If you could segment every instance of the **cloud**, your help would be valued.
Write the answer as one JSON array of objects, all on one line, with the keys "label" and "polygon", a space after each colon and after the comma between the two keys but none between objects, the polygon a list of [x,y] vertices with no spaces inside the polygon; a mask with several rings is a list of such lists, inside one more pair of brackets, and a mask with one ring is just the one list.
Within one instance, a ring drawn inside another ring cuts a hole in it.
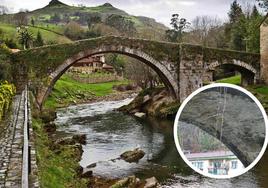
[{"label": "cloud", "polygon": [[196,2],[194,1],[179,1],[178,3],[182,5],[188,6],[192,6],[196,5]]}]

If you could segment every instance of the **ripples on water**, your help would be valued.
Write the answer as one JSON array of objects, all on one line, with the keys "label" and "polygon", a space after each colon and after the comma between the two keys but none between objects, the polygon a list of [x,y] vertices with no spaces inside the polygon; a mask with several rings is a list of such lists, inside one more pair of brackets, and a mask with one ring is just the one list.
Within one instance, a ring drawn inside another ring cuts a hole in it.
[{"label": "ripples on water", "polygon": [[[81,166],[85,167],[90,164],[97,162],[97,166],[93,169],[94,174],[110,178],[120,178],[134,174],[138,177],[145,178],[154,176],[161,181],[162,187],[170,188],[171,187],[214,187],[218,188],[241,187],[251,188],[260,187],[268,187],[267,181],[268,177],[268,165],[267,156],[261,161],[261,165],[250,172],[237,178],[229,180],[216,180],[202,177],[191,170],[183,161],[180,157],[176,149],[173,139],[172,131],[173,123],[169,122],[142,120],[133,117],[113,110],[129,103],[133,99],[127,99],[119,101],[101,102],[96,103],[79,105],[57,110],[57,115],[56,124],[59,125],[59,131],[63,131],[67,133],[83,134],[87,134],[87,144],[83,147],[84,153],[80,162]],[[108,160],[118,158],[123,152],[137,148],[138,147],[145,151],[146,155],[138,163],[127,163],[121,160],[114,162]],[[153,160],[150,163],[147,159]]]}]

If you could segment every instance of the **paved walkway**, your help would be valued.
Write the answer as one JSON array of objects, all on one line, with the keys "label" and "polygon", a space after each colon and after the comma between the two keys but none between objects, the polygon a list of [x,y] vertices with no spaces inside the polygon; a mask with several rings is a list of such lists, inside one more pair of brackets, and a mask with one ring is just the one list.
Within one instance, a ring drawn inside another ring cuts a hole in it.
[{"label": "paved walkway", "polygon": [[[23,136],[24,120],[25,104],[24,106],[26,93],[25,90],[22,95],[18,95],[14,97],[13,103],[11,109],[11,113],[9,118],[5,124],[4,128],[0,130],[0,188],[5,187],[10,187],[14,188],[18,187],[22,187],[22,173],[23,155],[22,151],[23,145]],[[29,187],[39,187],[37,176],[37,171],[35,151],[33,139],[32,129],[30,128],[29,133],[30,137],[31,153],[31,171],[29,175]],[[29,119],[27,124],[31,127],[31,119]],[[30,113],[30,109],[25,109],[28,110]]]}]

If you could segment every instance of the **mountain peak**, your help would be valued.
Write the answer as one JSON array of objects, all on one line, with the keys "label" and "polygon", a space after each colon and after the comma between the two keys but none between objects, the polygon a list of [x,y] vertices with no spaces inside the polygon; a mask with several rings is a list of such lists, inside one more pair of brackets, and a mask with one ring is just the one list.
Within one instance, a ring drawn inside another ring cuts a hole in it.
[{"label": "mountain peak", "polygon": [[108,7],[113,7],[112,4],[108,3],[105,3],[101,6]]},{"label": "mountain peak", "polygon": [[54,6],[65,5],[65,6],[67,5],[63,3],[58,0],[51,0],[48,5],[49,6]]}]

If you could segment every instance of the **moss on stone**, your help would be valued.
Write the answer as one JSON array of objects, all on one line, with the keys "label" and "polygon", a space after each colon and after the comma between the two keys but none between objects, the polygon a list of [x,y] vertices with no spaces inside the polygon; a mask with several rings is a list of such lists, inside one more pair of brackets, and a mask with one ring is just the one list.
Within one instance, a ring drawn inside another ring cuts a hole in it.
[{"label": "moss on stone", "polygon": [[212,48],[208,47],[204,47],[197,45],[185,44],[181,44],[181,51],[180,56],[181,54],[181,59],[186,60],[194,60],[199,57],[197,56],[199,55],[203,56],[203,61],[206,62],[217,61],[220,63],[224,62],[222,61],[227,61],[232,62],[235,58],[235,60],[239,60],[251,65],[256,69],[258,70],[260,67],[260,54],[244,52],[231,50],[226,49]]},{"label": "moss on stone", "polygon": [[175,117],[180,106],[180,105],[179,101],[176,101],[166,104],[165,103],[159,107],[156,111],[156,117],[161,118],[173,118]]}]

